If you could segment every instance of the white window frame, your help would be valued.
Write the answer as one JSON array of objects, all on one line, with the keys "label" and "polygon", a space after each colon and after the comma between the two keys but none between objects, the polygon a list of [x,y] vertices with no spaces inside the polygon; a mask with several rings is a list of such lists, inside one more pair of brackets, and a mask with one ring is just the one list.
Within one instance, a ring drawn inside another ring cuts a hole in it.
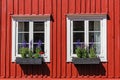
[{"label": "white window frame", "polygon": [[[18,50],[16,50],[17,48],[16,49],[17,44],[16,46],[18,36],[17,32],[19,32],[15,30],[19,30],[15,28],[18,28],[18,22],[21,21],[19,22],[23,21],[21,22],[28,21],[29,23],[29,27],[32,27],[32,29],[29,28],[30,32],[29,30],[29,33],[33,33],[33,29],[32,31],[33,27],[33,22],[35,21],[39,21],[44,22],[45,35],[44,40],[45,40],[44,43],[44,54],[41,56],[44,58],[44,62],[50,62],[50,15],[41,15],[37,16],[12,16],[12,62],[15,62],[16,58],[16,57],[20,57],[22,56],[18,54]],[[29,34],[29,42],[30,42],[32,38],[31,38]]]},{"label": "white window frame", "polygon": [[67,62],[72,62],[72,57],[77,57],[77,55],[75,54],[73,54],[73,29],[72,31],[73,27],[73,21],[84,21],[85,37],[88,37],[86,38],[85,39],[85,45],[88,46],[88,41],[89,43],[88,38],[89,40],[88,35],[89,35],[87,31],[88,31],[89,27],[89,21],[100,21],[100,32],[101,36],[100,34],[101,40],[101,52],[98,56],[100,57],[101,62],[107,62],[107,18],[106,14],[68,14],[67,17]]}]

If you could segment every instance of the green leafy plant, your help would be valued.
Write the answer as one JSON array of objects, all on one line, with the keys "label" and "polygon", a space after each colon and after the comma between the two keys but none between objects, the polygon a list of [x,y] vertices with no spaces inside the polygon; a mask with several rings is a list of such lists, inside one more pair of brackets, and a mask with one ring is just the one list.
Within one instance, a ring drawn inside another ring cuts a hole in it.
[{"label": "green leafy plant", "polygon": [[76,53],[78,58],[87,58],[88,57],[88,53],[87,49],[78,47],[75,49],[75,53]]},{"label": "green leafy plant", "polygon": [[75,49],[75,53],[77,54],[77,57],[82,58],[82,51],[80,47],[78,47]]},{"label": "green leafy plant", "polygon": [[96,58],[96,56],[97,58],[96,53],[93,43],[91,44],[93,45],[89,48],[91,49],[85,48],[85,47],[80,45],[80,43],[81,45],[80,40],[78,40],[76,45],[75,52],[76,53],[78,58]]},{"label": "green leafy plant", "polygon": [[88,57],[88,53],[87,49],[83,48],[82,51],[82,58],[87,58]]},{"label": "green leafy plant", "polygon": [[39,58],[40,53],[39,55],[39,53],[36,53],[32,56],[35,58]]},{"label": "green leafy plant", "polygon": [[94,47],[91,47],[89,51],[89,58],[96,58],[97,57],[96,54]]},{"label": "green leafy plant", "polygon": [[26,46],[26,42],[24,41],[23,40],[22,46],[23,47],[19,48],[19,53],[21,54],[22,58],[38,58],[42,56],[40,55],[45,53],[41,50],[41,45],[42,43],[39,39],[38,44],[35,49],[35,54],[32,50],[32,41],[30,41],[30,49]]},{"label": "green leafy plant", "polygon": [[29,58],[33,58],[33,54],[32,50],[29,50],[28,58],[29,56]]},{"label": "green leafy plant", "polygon": [[29,50],[30,49],[26,48],[23,47],[19,49],[19,53],[21,54],[22,58],[26,58],[29,52]]}]

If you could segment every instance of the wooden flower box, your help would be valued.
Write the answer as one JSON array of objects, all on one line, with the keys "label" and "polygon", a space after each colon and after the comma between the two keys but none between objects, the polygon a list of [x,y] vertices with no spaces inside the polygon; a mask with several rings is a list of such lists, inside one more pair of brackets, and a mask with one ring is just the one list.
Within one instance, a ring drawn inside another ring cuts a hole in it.
[{"label": "wooden flower box", "polygon": [[42,64],[42,59],[43,61],[42,57],[40,58],[26,58],[16,57],[16,63],[19,64]]},{"label": "wooden flower box", "polygon": [[73,63],[76,64],[99,64],[100,63],[100,59],[98,58],[79,58],[73,57],[72,60]]}]

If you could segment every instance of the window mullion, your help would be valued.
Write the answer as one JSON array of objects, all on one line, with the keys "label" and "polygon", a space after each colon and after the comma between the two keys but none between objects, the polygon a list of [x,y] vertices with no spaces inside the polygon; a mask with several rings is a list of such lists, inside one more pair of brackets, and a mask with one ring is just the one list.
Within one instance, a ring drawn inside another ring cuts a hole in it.
[{"label": "window mullion", "polygon": [[85,47],[88,47],[89,43],[89,36],[88,25],[88,21],[86,19],[84,23],[85,23],[85,39],[84,37],[85,41]]},{"label": "window mullion", "polygon": [[70,28],[71,32],[71,55],[73,55],[73,21],[71,19],[70,23],[71,23],[70,27],[71,26]]},{"label": "window mullion", "polygon": [[87,37],[86,35],[87,43],[87,47],[89,47],[89,21],[87,19]]},{"label": "window mullion", "polygon": [[[33,22],[31,20],[29,23],[29,49],[32,49],[33,51],[33,41],[34,43],[33,39],[34,41],[33,36]],[[30,45],[30,43],[32,40],[32,45]]]}]

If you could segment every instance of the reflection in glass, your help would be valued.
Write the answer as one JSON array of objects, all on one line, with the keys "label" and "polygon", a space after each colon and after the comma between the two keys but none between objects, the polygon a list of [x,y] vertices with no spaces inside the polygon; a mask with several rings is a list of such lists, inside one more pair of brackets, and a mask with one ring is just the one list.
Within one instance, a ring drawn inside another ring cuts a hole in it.
[{"label": "reflection in glass", "polygon": [[96,52],[96,54],[100,54],[101,50],[101,46],[100,43],[96,44],[94,43],[95,44],[90,43],[92,44],[89,44],[89,48],[93,46],[94,46],[94,48]]},{"label": "reflection in glass", "polygon": [[73,21],[73,31],[84,31],[84,21]]},{"label": "reflection in glass", "polygon": [[34,31],[44,31],[44,22],[34,22]]},{"label": "reflection in glass", "polygon": [[29,30],[29,22],[18,22],[18,32],[28,32]]},{"label": "reflection in glass", "polygon": [[89,32],[89,42],[94,42],[92,41],[96,42],[100,42],[100,32]]},{"label": "reflection in glass", "polygon": [[34,33],[34,42],[37,43],[40,39],[43,43],[44,41],[44,33]]},{"label": "reflection in glass", "polygon": [[77,40],[81,40],[79,41],[84,42],[84,33],[73,33],[73,41],[76,42]]},{"label": "reflection in glass", "polygon": [[89,31],[100,31],[100,21],[89,21]]},{"label": "reflection in glass", "polygon": [[29,33],[18,33],[18,43],[23,43],[21,42],[26,41],[28,44],[29,42]]}]

